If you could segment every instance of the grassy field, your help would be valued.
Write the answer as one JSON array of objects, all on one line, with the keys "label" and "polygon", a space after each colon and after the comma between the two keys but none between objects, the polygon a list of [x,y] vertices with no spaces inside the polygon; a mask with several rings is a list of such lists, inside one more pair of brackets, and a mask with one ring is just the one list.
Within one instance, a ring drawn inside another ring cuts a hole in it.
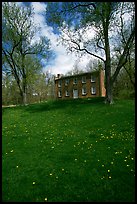
[{"label": "grassy field", "polygon": [[54,202],[68,202],[79,201],[83,202],[87,201],[96,202],[114,201],[133,202],[135,194],[135,135],[134,131],[135,127],[135,116],[134,101],[130,100],[116,100],[114,105],[105,105],[100,98],[89,100],[59,101],[51,101],[39,104],[35,104],[22,107],[3,108],[2,112],[2,201]]}]

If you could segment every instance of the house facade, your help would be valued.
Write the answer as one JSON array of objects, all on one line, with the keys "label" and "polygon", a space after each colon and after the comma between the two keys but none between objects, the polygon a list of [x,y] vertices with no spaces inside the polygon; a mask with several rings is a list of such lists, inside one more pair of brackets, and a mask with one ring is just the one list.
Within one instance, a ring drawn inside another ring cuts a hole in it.
[{"label": "house facade", "polygon": [[55,95],[56,99],[70,99],[75,98],[73,99],[80,98],[89,98],[94,97],[105,96],[106,92],[104,85],[104,71],[102,70],[98,70],[100,71],[96,71],[85,73],[69,76],[62,76],[58,74],[56,78],[55,76]]}]

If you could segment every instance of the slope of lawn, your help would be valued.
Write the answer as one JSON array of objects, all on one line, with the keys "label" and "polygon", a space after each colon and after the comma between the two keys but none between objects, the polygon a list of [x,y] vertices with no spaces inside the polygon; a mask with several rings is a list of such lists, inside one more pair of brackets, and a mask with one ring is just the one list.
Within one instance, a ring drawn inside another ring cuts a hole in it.
[{"label": "slope of lawn", "polygon": [[102,102],[103,98],[95,98],[97,99],[85,100],[57,101],[51,101],[38,104],[34,104],[23,107],[2,108],[2,201],[35,202],[74,202],[72,201],[108,202],[115,201],[134,202],[135,186],[135,135],[134,131],[135,123],[135,116],[134,101],[130,100],[116,100],[114,105],[106,105]]}]

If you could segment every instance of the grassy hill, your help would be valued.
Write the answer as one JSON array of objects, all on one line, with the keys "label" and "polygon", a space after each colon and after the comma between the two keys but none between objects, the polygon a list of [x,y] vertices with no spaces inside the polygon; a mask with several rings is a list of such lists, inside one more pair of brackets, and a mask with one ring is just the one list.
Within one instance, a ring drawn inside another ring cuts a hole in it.
[{"label": "grassy hill", "polygon": [[105,105],[102,101],[102,97],[89,100],[51,101],[39,104],[35,104],[22,107],[3,108],[2,111],[2,201],[35,202],[66,202],[80,201],[107,202],[115,201],[134,202],[135,186],[135,135],[134,131],[135,123],[134,119],[135,114],[134,105],[134,101],[130,100],[118,100],[112,105]]}]

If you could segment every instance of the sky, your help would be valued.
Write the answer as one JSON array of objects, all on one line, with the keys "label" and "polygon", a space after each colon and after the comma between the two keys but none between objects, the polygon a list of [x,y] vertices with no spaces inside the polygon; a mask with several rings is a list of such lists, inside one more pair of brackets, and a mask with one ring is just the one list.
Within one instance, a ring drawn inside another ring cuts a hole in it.
[{"label": "sky", "polygon": [[[83,70],[84,70],[90,59],[94,59],[96,58],[91,58],[91,56],[87,54],[80,57],[78,56],[76,56],[74,52],[68,54],[66,47],[61,44],[58,43],[58,34],[53,31],[53,28],[47,25],[45,16],[46,8],[46,3],[42,2],[27,2],[32,5],[34,9],[34,22],[40,26],[41,28],[41,30],[37,37],[39,37],[39,35],[44,36],[45,36],[49,39],[51,44],[51,48],[54,52],[54,58],[51,58],[47,63],[47,59],[42,59],[43,68],[43,72],[45,73],[48,71],[52,74],[56,75],[59,74],[65,74],[73,69],[76,62],[77,60],[79,68]],[[90,39],[92,38],[94,34],[93,30],[87,30],[86,34],[85,35],[85,39]],[[18,5],[22,5],[21,6],[25,4],[25,2],[18,2]],[[129,17],[124,18],[127,20],[128,18]]]},{"label": "sky", "polygon": [[[45,14],[46,8],[46,4],[42,2],[30,2],[34,9],[34,19],[35,23],[40,25],[41,29],[40,35],[45,36],[49,39],[50,39],[51,47],[55,54],[55,57],[48,61],[48,63],[46,59],[42,59],[43,68],[43,72],[47,73],[46,72],[48,69],[50,73],[55,75],[60,74],[66,74],[67,72],[72,70],[74,66],[76,61],[80,62],[79,63],[79,67],[83,69],[85,69],[86,66],[90,59],[88,55],[80,58],[73,53],[69,53],[69,55],[66,50],[66,47],[58,43],[57,38],[58,40],[58,34],[55,34],[55,32],[53,32],[53,28],[47,25],[46,22],[45,16],[42,14]],[[18,5],[23,5],[23,2],[18,2]]]}]

